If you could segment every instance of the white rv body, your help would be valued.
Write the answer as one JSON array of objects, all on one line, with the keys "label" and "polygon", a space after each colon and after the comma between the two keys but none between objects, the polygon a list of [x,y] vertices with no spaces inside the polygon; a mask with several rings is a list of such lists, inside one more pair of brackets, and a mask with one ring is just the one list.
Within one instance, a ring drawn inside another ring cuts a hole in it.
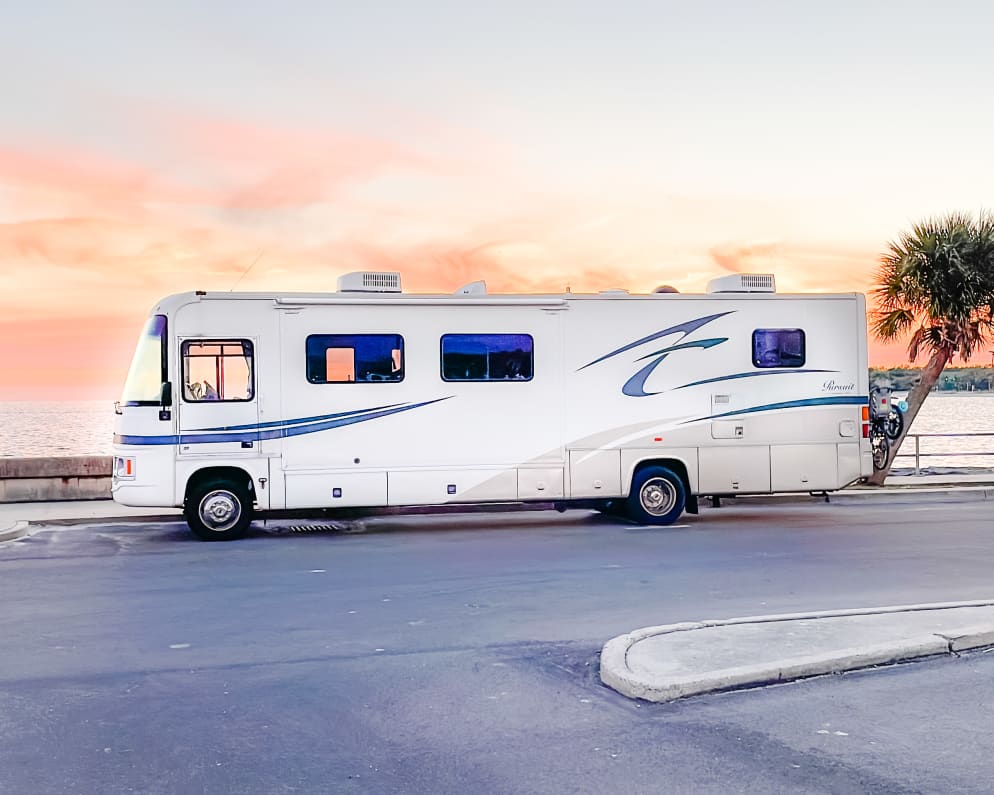
[{"label": "white rv body", "polygon": [[[865,303],[863,295],[781,295],[773,293],[530,295],[485,295],[476,285],[454,296],[352,291],[327,294],[193,293],[165,297],[151,313],[161,347],[161,379],[172,387],[165,406],[146,389],[139,400],[123,400],[116,419],[114,500],[132,506],[184,506],[192,484],[208,476],[246,477],[257,511],[529,501],[618,500],[627,497],[637,469],[656,462],[680,474],[689,496],[831,491],[871,474],[872,462],[865,426],[868,385]],[[396,335],[402,339],[392,380],[314,383],[305,347],[330,335]],[[445,380],[440,361],[442,336],[449,335],[515,335],[532,338],[530,375],[482,381]],[[240,401],[192,399],[187,351],[211,351],[229,341],[252,353],[250,394]],[[802,341],[801,361],[769,368],[756,360],[757,333],[783,329]],[[141,348],[128,383],[133,393],[140,368]]]}]

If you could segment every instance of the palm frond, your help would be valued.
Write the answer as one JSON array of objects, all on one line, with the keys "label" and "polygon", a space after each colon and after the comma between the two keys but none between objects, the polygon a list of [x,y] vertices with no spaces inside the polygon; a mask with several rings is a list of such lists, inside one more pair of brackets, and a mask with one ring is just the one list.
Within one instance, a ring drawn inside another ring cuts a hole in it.
[{"label": "palm frond", "polygon": [[906,308],[899,307],[885,311],[881,311],[874,314],[873,318],[872,329],[875,335],[880,339],[891,340],[904,336],[913,326],[916,320],[916,315],[914,311]]},{"label": "palm frond", "polygon": [[909,339],[909,357],[914,361],[922,351],[943,351],[949,358],[955,354],[968,357],[990,338],[994,327],[994,213],[982,212],[976,218],[967,213],[951,213],[945,216],[924,219],[888,243],[878,263],[872,293],[876,308],[871,329],[878,338],[890,340],[902,337],[915,328]]}]

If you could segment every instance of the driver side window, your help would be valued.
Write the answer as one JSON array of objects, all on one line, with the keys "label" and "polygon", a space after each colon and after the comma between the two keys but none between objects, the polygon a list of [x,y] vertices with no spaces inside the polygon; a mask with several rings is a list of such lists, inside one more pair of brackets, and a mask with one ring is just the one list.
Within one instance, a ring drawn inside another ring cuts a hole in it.
[{"label": "driver side window", "polygon": [[186,402],[241,402],[253,400],[254,392],[254,355],[252,342],[245,340],[185,340],[181,346],[183,397]]}]

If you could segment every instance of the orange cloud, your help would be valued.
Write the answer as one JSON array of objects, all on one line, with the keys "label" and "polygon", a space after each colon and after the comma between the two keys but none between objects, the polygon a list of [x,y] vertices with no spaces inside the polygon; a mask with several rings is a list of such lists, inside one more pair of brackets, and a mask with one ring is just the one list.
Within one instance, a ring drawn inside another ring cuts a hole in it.
[{"label": "orange cloud", "polygon": [[822,246],[776,241],[746,243],[726,243],[711,247],[709,254],[713,262],[723,269],[734,273],[751,272],[773,273],[777,276],[778,290],[795,292],[867,292],[871,287],[873,272],[879,253],[875,251],[846,248],[833,243]]},{"label": "orange cloud", "polygon": [[[162,295],[194,289],[333,290],[339,273],[360,269],[401,271],[407,290],[449,292],[470,281],[485,279],[491,292],[586,292],[616,287],[645,292],[664,282],[694,293],[720,272],[760,271],[776,273],[781,291],[850,291],[868,288],[877,253],[833,244],[743,240],[713,245],[711,227],[716,216],[731,236],[751,227],[737,203],[721,199],[719,215],[699,200],[617,193],[608,197],[536,191],[491,163],[435,160],[387,140],[324,130],[299,130],[156,111],[143,116],[149,147],[159,160],[141,163],[69,149],[0,147],[0,213],[6,207],[11,222],[0,224],[0,313],[4,363],[16,356],[17,364],[1,374],[0,395],[10,394],[11,380],[54,390],[71,371],[76,384],[101,383],[108,398],[118,390],[140,322],[151,305]],[[88,340],[82,348],[65,347],[63,340],[74,335]],[[55,335],[40,334],[48,323]]]},{"label": "orange cloud", "polygon": [[131,311],[130,316],[93,317],[54,313],[47,319],[0,320],[0,400],[28,400],[113,399],[121,388],[146,311]]},{"label": "orange cloud", "polygon": [[191,289],[191,285],[214,289],[229,289],[235,275],[245,270],[257,252],[250,237],[244,241],[221,230],[204,227],[184,227],[163,223],[125,221],[88,218],[61,218],[0,224],[0,308],[6,318],[27,318],[70,313],[74,315],[112,315],[148,308],[155,299],[165,293]]}]

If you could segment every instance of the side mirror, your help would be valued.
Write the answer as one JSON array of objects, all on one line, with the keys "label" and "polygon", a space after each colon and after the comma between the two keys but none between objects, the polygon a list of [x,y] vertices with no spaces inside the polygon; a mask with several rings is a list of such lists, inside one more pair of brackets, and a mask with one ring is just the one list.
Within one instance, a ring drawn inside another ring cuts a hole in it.
[{"label": "side mirror", "polygon": [[173,402],[172,389],[172,383],[167,381],[162,383],[160,395],[160,406],[165,407],[171,407]]}]

